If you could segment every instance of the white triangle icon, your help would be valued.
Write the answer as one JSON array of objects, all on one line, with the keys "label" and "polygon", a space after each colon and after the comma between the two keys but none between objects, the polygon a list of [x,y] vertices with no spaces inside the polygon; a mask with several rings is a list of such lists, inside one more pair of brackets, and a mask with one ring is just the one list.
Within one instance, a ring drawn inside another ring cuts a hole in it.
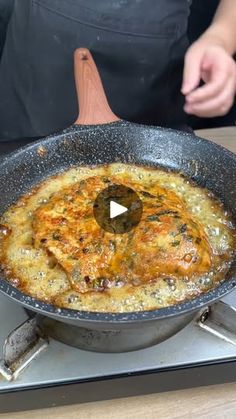
[{"label": "white triangle icon", "polygon": [[128,211],[128,207],[127,209],[126,207],[121,205],[114,201],[110,201],[110,218],[112,219]]}]

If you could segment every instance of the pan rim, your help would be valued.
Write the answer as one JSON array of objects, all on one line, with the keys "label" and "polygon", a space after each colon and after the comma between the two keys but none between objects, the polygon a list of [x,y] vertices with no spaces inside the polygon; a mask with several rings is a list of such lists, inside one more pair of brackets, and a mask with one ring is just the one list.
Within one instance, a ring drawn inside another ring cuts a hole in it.
[{"label": "pan rim", "polygon": [[236,154],[222,145],[214,142],[210,139],[206,139],[199,136],[194,133],[178,130],[172,128],[168,128],[160,126],[150,125],[141,124],[124,120],[121,120],[109,123],[97,125],[85,125],[73,124],[63,130],[46,136],[22,146],[0,158],[0,168],[5,164],[7,164],[10,159],[15,157],[22,153],[42,144],[50,140],[58,140],[66,135],[71,134],[72,129],[76,133],[88,132],[100,129],[102,130],[105,128],[112,129],[116,129],[118,126],[123,128],[132,127],[157,131],[161,132],[164,131],[176,136],[194,138],[203,143],[209,144],[215,148],[222,151],[231,158],[236,161]]},{"label": "pan rim", "polygon": [[162,308],[150,310],[127,312],[120,313],[102,312],[83,311],[67,308],[58,307],[27,295],[22,292],[9,283],[6,279],[0,278],[0,291],[9,298],[13,300],[27,308],[46,316],[56,317],[63,322],[65,320],[77,321],[83,323],[106,323],[110,325],[113,324],[133,324],[148,321],[152,321],[175,317],[195,311],[199,311],[205,306],[210,305],[232,291],[236,288],[236,274],[231,278],[226,280],[213,289],[194,298],[180,303]]}]

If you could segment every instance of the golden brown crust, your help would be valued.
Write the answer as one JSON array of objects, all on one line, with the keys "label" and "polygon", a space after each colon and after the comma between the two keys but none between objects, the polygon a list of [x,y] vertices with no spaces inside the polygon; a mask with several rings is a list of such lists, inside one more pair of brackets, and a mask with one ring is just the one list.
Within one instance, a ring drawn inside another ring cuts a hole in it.
[{"label": "golden brown crust", "polygon": [[[138,284],[155,280],[162,274],[178,277],[184,275],[189,277],[195,273],[207,272],[211,262],[211,250],[203,230],[191,217],[184,204],[175,193],[161,187],[157,184],[146,190],[139,184],[131,181],[123,183],[137,192],[142,200],[144,209],[142,219],[138,226],[129,233],[121,235],[104,232],[94,219],[93,212],[93,203],[97,195],[107,186],[102,177],[94,176],[63,189],[54,195],[49,202],[39,207],[34,213],[33,228],[36,247],[43,247],[52,253],[66,272],[73,289],[82,292],[104,288],[104,284],[113,284],[116,277],[124,283]],[[113,176],[107,179],[110,185],[119,183],[119,179]]]}]

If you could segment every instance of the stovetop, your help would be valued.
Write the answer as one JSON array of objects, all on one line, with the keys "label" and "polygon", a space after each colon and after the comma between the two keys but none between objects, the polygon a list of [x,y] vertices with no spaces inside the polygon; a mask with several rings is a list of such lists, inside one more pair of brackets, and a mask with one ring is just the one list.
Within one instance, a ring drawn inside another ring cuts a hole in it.
[{"label": "stovetop", "polygon": [[[21,374],[16,380],[10,382],[0,378],[0,392],[4,390],[23,389],[40,385],[42,386],[70,382],[74,381],[108,377],[117,375],[156,370],[189,366],[222,361],[236,359],[236,346],[205,331],[194,320],[179,333],[162,343],[146,349],[125,353],[97,353],[77,349],[51,339],[48,346]],[[0,294],[0,359],[2,355],[2,349],[6,336],[15,328],[27,319],[27,314],[21,306]],[[224,301],[236,307],[236,291],[224,298]]]}]

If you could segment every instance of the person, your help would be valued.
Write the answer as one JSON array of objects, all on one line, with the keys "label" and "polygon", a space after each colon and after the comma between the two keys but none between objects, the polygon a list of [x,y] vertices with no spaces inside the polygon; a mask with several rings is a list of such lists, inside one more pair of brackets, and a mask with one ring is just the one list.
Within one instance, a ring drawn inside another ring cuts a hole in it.
[{"label": "person", "polygon": [[236,7],[235,0],[221,0],[212,23],[199,39],[189,47],[187,37],[187,28],[190,0],[19,0],[15,0],[0,64],[0,140],[5,141],[26,138],[42,137],[71,125],[75,121],[78,111],[73,72],[73,51],[79,47],[86,47],[91,50],[100,73],[111,108],[121,118],[140,123],[175,127],[184,126],[187,114],[209,117],[226,113],[232,105],[236,87],[236,68],[232,56],[236,49]]},{"label": "person", "polygon": [[[217,8],[219,6],[220,0],[207,0],[207,8],[205,0],[192,0],[188,22],[188,38],[190,44],[197,40],[201,35],[210,25]],[[210,118],[208,117],[199,117],[195,115],[188,114],[187,119],[188,123],[193,129],[216,128],[216,127],[231,126],[235,125],[236,121],[236,96],[234,102],[234,103],[230,110],[224,115],[218,115]]]},{"label": "person", "polygon": [[[185,62],[183,79],[182,92],[186,97],[185,112],[193,114],[202,117],[210,117],[223,115],[227,113],[233,104],[236,90],[236,66],[232,56],[236,50],[236,3],[232,0],[221,0],[218,7],[211,25],[189,48],[185,56]],[[205,85],[198,87],[201,79],[205,82]]]}]

